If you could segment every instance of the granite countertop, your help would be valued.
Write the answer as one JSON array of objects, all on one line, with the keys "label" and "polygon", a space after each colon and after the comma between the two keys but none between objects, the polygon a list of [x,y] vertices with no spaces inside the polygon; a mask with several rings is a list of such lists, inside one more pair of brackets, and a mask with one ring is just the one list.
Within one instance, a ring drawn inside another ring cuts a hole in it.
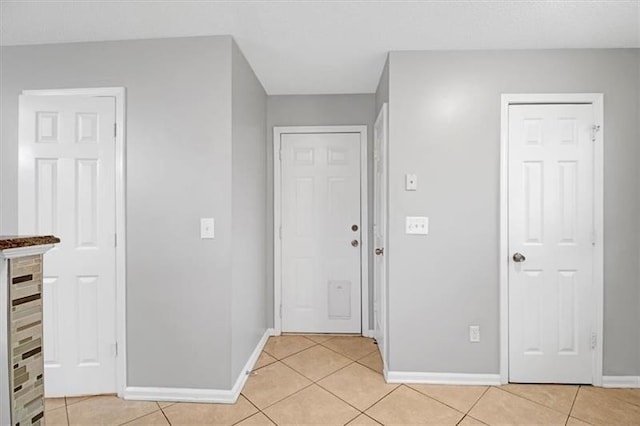
[{"label": "granite countertop", "polygon": [[10,249],[17,248],[40,245],[45,245],[59,243],[60,239],[54,236],[0,236],[0,250]]}]

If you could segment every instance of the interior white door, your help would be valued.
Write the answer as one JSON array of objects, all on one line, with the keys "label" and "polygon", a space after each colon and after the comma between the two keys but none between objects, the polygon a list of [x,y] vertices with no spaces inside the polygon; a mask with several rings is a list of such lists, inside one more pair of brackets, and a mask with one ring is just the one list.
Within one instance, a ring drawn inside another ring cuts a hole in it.
[{"label": "interior white door", "polygon": [[594,116],[592,105],[513,105],[509,107],[509,288],[509,381],[516,382],[556,383],[593,383],[593,354],[591,338],[595,325],[593,289],[594,231],[594,147],[592,139]]},{"label": "interior white door", "polygon": [[385,254],[387,226],[387,154],[388,132],[387,104],[385,103],[381,109],[374,126],[374,223],[373,227],[375,260],[374,265],[374,302],[373,306],[374,324],[374,333],[385,367],[386,365],[386,307],[387,263]]},{"label": "interior white door", "polygon": [[360,133],[306,133],[306,134],[281,134],[281,153],[282,295],[282,332],[361,333],[361,292],[360,165]]},{"label": "interior white door", "polygon": [[45,392],[48,397],[111,393],[116,392],[115,333],[115,132],[115,100],[111,97],[56,96],[21,96],[19,115],[19,233],[24,234],[53,234],[61,238],[61,243],[47,253],[43,271]]}]

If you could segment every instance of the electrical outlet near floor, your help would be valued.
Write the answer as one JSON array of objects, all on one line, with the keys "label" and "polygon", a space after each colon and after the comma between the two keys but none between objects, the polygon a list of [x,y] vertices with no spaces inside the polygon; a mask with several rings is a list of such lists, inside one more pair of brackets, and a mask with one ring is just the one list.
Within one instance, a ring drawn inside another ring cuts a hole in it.
[{"label": "electrical outlet near floor", "polygon": [[469,341],[472,342],[480,342],[480,326],[475,325],[471,325],[470,327],[469,325]]}]

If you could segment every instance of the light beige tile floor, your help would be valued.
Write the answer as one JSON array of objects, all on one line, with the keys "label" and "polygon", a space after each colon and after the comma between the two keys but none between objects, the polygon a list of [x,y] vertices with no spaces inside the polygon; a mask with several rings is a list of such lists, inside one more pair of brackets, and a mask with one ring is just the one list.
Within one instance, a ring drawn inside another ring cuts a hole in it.
[{"label": "light beige tile floor", "polygon": [[409,385],[386,384],[381,374],[382,362],[373,340],[360,337],[321,335],[305,336],[298,335],[270,338],[237,403],[233,405],[124,401],[112,396],[105,396],[47,399],[45,418],[47,425],[231,425],[235,424],[276,425],[301,424],[343,425],[410,424],[469,425],[533,424],[540,425],[640,425],[640,389],[605,389],[588,386],[511,384],[499,387],[477,386]]}]

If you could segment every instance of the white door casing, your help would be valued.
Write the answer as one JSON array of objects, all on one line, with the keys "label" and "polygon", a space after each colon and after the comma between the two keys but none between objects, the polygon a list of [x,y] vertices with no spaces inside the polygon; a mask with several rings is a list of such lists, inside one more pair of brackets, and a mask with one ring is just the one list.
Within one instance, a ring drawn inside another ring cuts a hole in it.
[{"label": "white door casing", "polygon": [[[315,127],[274,127],[274,329],[276,336],[282,332],[336,332],[368,334],[368,298],[367,185],[367,167],[366,126],[319,126]],[[311,277],[307,281],[294,279],[296,274],[300,277]],[[355,240],[359,246],[350,245]],[[288,280],[296,285],[287,285]]]},{"label": "white door casing", "polygon": [[48,253],[44,268],[44,324],[45,390],[47,397],[111,393],[117,391],[116,370],[116,285],[115,126],[115,102],[113,97],[63,96],[34,96],[24,95],[20,97],[19,126],[19,232],[25,234],[56,234],[62,241]]},{"label": "white door casing", "polygon": [[514,382],[549,383],[595,383],[597,375],[595,369],[598,328],[598,277],[596,241],[597,237],[597,222],[596,157],[594,105],[590,104],[512,104],[508,106],[508,207],[508,380]]},{"label": "white door casing", "polygon": [[386,241],[387,231],[387,193],[388,189],[387,174],[388,117],[388,105],[384,102],[374,125],[374,213],[373,218],[374,250],[374,287],[373,302],[374,334],[383,362],[383,368],[386,372],[387,361],[386,314],[387,274],[387,262]]}]

